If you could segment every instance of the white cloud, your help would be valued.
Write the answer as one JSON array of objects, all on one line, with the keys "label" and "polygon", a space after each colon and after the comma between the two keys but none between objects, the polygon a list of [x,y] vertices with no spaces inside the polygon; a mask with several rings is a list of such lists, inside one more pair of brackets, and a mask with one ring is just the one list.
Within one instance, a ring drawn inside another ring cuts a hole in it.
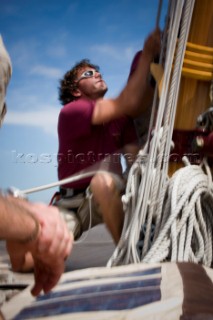
[{"label": "white cloud", "polygon": [[108,44],[104,44],[102,45],[96,45],[91,48],[92,51],[98,52],[112,58],[116,60],[127,60],[129,61],[131,59],[135,52],[135,48],[131,47],[122,48],[120,47],[116,47]]},{"label": "white cloud", "polygon": [[5,119],[5,124],[16,125],[28,126],[35,127],[42,129],[45,133],[52,134],[56,136],[57,134],[57,127],[58,115],[60,110],[58,108],[50,107],[46,107],[39,109],[35,111],[8,111],[8,113]]},{"label": "white cloud", "polygon": [[56,79],[60,77],[62,73],[62,71],[58,68],[49,67],[42,65],[37,65],[32,68],[30,72],[32,74],[45,76],[51,78],[56,78]]},{"label": "white cloud", "polygon": [[59,43],[55,44],[55,42],[53,45],[48,47],[46,51],[48,55],[54,57],[58,58],[62,58],[66,56],[67,54],[67,49],[62,45],[64,44],[57,44]]},{"label": "white cloud", "polygon": [[47,58],[41,57],[41,53],[40,44],[37,40],[32,38],[27,40],[27,43],[22,40],[17,42],[13,44],[11,51],[12,55],[12,64],[20,70],[24,74],[41,75],[47,77],[56,78],[62,74],[63,72],[58,68],[46,65],[45,62],[51,57],[58,58],[64,58],[67,53],[66,47],[61,44],[57,46],[55,43],[46,46],[43,50]]},{"label": "white cloud", "polygon": [[27,70],[28,68],[36,58],[38,50],[39,50],[39,41],[36,39],[32,37],[32,38],[25,40],[21,39],[13,42],[11,49],[12,62],[14,66],[18,67],[22,70]]}]

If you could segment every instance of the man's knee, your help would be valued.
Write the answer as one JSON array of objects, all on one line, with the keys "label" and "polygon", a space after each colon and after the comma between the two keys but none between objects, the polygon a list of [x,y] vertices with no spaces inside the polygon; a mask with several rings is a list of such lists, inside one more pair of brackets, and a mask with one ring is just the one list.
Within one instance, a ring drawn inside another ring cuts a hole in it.
[{"label": "man's knee", "polygon": [[114,179],[112,175],[108,173],[97,173],[92,179],[90,184],[92,193],[104,193],[105,195],[108,193],[116,192],[117,191],[117,187]]}]

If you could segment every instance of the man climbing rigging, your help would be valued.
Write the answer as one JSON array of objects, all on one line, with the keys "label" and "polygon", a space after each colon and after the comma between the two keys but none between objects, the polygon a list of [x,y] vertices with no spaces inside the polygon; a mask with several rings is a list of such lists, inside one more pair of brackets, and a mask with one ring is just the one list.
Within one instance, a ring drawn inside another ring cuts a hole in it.
[{"label": "man climbing rigging", "polygon": [[125,154],[127,161],[127,166],[131,165],[138,150],[137,140],[132,119],[145,111],[151,104],[153,97],[153,88],[150,84],[150,64],[160,51],[160,30],[156,29],[145,41],[143,52],[138,63],[137,69],[117,98],[113,99],[103,99],[108,87],[103,79],[98,67],[87,60],[83,60],[66,73],[60,83],[59,98],[63,106],[59,116],[58,127],[59,146],[58,157],[58,176],[60,180],[75,174],[96,171],[92,176],[72,183],[66,184],[60,189],[60,200],[56,203],[63,212],[70,229],[74,232],[75,238],[79,237],[84,230],[88,229],[90,220],[89,207],[92,206],[92,226],[98,223],[105,222],[115,242],[119,241],[122,230],[124,215],[121,196],[125,186],[120,158],[120,154]]}]

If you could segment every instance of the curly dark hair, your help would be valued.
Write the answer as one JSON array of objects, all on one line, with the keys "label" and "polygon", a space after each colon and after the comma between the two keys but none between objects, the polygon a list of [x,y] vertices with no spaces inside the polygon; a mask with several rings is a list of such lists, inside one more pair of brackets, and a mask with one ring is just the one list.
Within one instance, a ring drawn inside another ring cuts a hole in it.
[{"label": "curly dark hair", "polygon": [[77,76],[77,72],[81,69],[86,67],[90,67],[95,69],[95,70],[99,71],[99,66],[92,64],[89,59],[84,59],[79,62],[75,64],[73,68],[66,72],[64,76],[60,81],[59,94],[59,100],[63,106],[64,105],[67,104],[72,101],[76,100],[76,97],[72,95],[72,92],[77,89],[77,82],[76,84]]}]

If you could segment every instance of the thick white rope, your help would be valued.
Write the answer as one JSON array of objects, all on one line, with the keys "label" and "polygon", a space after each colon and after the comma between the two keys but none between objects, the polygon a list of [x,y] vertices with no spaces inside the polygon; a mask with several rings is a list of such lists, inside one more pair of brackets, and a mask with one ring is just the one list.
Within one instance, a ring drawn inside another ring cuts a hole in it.
[{"label": "thick white rope", "polygon": [[[144,258],[143,262],[161,261],[160,258],[163,254],[164,250],[167,250],[168,254],[166,257],[173,261],[192,261],[199,262],[211,267],[212,259],[212,217],[213,191],[212,178],[207,175],[202,167],[197,165],[190,165],[177,171],[170,180],[168,188],[168,195],[162,211],[162,222],[160,231],[150,250]],[[161,244],[166,241],[168,239],[167,247],[162,248]],[[167,211],[169,207],[169,212]]]},{"label": "thick white rope", "polygon": [[[158,194],[156,193],[151,200],[151,201],[158,197],[159,201],[157,211],[159,212],[158,218],[160,214],[164,199],[167,181],[167,177],[170,151],[171,149],[171,143],[175,117],[180,82],[180,78],[183,62],[186,45],[187,40],[189,31],[190,24],[193,8],[193,1],[188,1],[183,8],[182,21],[181,20],[180,36],[178,41],[178,45],[175,59],[174,64],[174,70],[172,76],[170,88],[168,94],[167,104],[165,112],[165,121],[163,124],[163,129],[164,127],[162,142],[160,148],[161,152],[160,154],[162,158],[158,157],[158,174],[160,181],[159,180]],[[158,228],[158,220],[156,223]],[[156,210],[154,207],[153,210]]]},{"label": "thick white rope", "polygon": [[[121,249],[124,253],[125,257],[119,259],[121,264],[127,262],[139,262],[140,258],[136,250],[136,246],[138,239],[140,226],[145,224],[146,216],[150,204],[149,200],[151,191],[153,186],[153,174],[156,163],[156,157],[157,151],[159,147],[159,142],[160,138],[158,133],[162,124],[164,110],[162,106],[166,104],[166,97],[168,89],[172,63],[172,59],[168,59],[167,65],[170,62],[170,67],[166,67],[165,71],[162,94],[158,109],[158,113],[157,120],[155,128],[155,132],[152,138],[150,147],[148,144],[148,148],[147,160],[145,164],[143,169],[144,173],[140,180],[141,182],[139,188],[139,194],[135,195],[132,191],[131,197],[137,197],[137,207],[133,209],[130,202],[125,213],[125,218],[132,222],[128,224],[128,228],[126,231],[123,227],[123,232],[119,243],[117,248],[122,248],[124,244],[123,245],[123,241],[127,247],[126,250]],[[111,265],[118,264],[118,259],[117,255],[118,249],[116,250],[111,258],[108,263],[109,267]],[[133,170],[130,170],[128,178],[130,181],[133,179],[131,174]],[[179,14],[176,14],[176,16],[180,21],[181,14],[181,10],[179,10]],[[177,22],[174,26],[174,30],[178,29]],[[169,57],[173,56],[170,51],[167,56]],[[156,111],[156,105],[153,105],[152,109]],[[150,126],[154,126],[152,122]],[[155,98],[154,103],[157,102]],[[152,130],[150,127],[149,132]],[[151,120],[154,118],[152,116]],[[127,186],[128,189],[128,183]]]},{"label": "thick white rope", "polygon": [[[188,227],[187,231],[184,224],[183,229],[180,236],[180,248],[183,248],[184,238],[186,242],[185,244],[184,255],[178,248],[178,234],[180,231],[180,227],[178,230],[176,224],[172,224],[171,228],[171,232],[169,236],[171,240],[172,246],[171,256],[169,258],[173,261],[177,260],[182,261],[181,256],[183,256],[183,261],[191,261],[200,262],[209,266],[211,265],[212,261],[212,228],[213,224],[208,220],[207,225],[204,225],[201,213],[208,217],[206,210],[195,210],[192,205],[191,210],[186,211],[192,204],[189,201],[184,209],[185,215],[190,212],[190,216],[188,218]],[[200,184],[199,188],[200,188],[199,192],[195,191],[195,196],[198,192],[198,198],[195,203],[197,208],[201,208],[200,202],[203,201],[203,193],[211,195],[209,198],[212,199],[212,182],[211,178],[206,181],[206,178],[211,176],[210,170],[207,165],[204,165],[207,173],[201,172],[201,178],[205,181],[204,185]],[[170,149],[171,134],[171,129],[170,131],[170,137],[167,135],[167,151],[165,151],[166,156],[168,157]],[[192,236],[196,239],[197,243],[196,243],[198,252],[195,254],[192,249],[192,245],[191,240],[193,239]],[[204,238],[205,241],[203,241],[199,228],[201,223],[203,228]],[[157,208],[161,218],[164,213],[164,210],[161,210],[161,205]],[[206,234],[205,230],[206,228],[210,229],[208,236],[209,241],[206,240]],[[179,41],[179,45],[182,38],[182,33],[184,36],[185,30],[183,26]],[[211,199],[209,208],[209,212],[212,212],[213,203]],[[175,210],[175,206],[171,206],[171,210],[170,215],[172,215]],[[208,255],[204,255],[204,251],[207,251],[206,246],[211,247],[208,250]],[[185,11],[189,10],[191,13],[191,7],[186,5]],[[183,20],[183,25],[188,23],[188,18]],[[149,261],[147,255],[142,261]],[[168,168],[168,161],[165,166],[167,166],[165,171],[167,174]],[[195,174],[190,166],[190,171],[192,175]],[[155,240],[159,230],[158,230],[157,229],[154,238]],[[179,88],[179,83],[176,82],[176,88]],[[174,123],[174,117],[175,113],[173,113],[173,121],[169,123]],[[154,250],[155,242],[150,251]],[[179,61],[178,64],[183,65]],[[185,186],[188,186],[187,181]],[[210,217],[213,214],[209,213]],[[174,75],[175,73],[175,66],[174,68]],[[163,190],[160,187],[159,190]],[[164,199],[164,193],[162,199]],[[157,254],[160,254],[159,250]],[[187,25],[187,30],[189,27]],[[190,175],[188,177],[190,180]],[[209,228],[208,226],[212,226]]]}]

